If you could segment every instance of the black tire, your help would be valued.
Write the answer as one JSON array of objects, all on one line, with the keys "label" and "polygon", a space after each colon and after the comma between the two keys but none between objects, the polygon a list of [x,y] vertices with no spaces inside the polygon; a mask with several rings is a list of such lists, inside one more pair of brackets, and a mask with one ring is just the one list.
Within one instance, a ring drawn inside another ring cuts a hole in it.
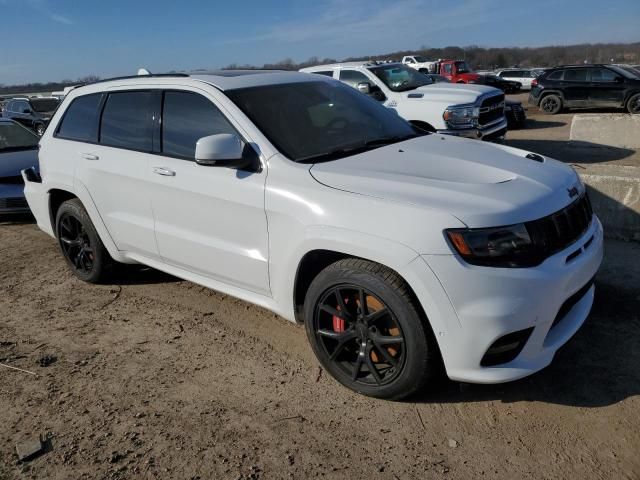
[{"label": "black tire", "polygon": [[34,125],[34,129],[35,133],[39,136],[42,136],[44,133],[46,128],[43,123],[38,123]]},{"label": "black tire", "polygon": [[627,103],[627,110],[632,114],[640,114],[640,93],[639,93],[632,95],[629,99]]},{"label": "black tire", "polygon": [[561,98],[557,95],[553,94],[549,94],[542,98],[540,102],[540,109],[544,114],[553,115],[560,113],[563,107],[563,103]]},{"label": "black tire", "polygon": [[114,262],[101,240],[88,214],[79,199],[71,199],[61,204],[56,215],[55,231],[62,254],[74,275],[85,282],[92,283],[100,283],[105,281],[113,271]]},{"label": "black tire", "polygon": [[[345,386],[364,395],[386,399],[399,400],[421,390],[442,372],[440,355],[432,330],[421,314],[406,283],[392,270],[379,264],[360,259],[348,258],[336,262],[324,269],[312,282],[306,295],[304,306],[306,332],[314,352],[324,369]],[[362,310],[359,305],[367,305]]]}]

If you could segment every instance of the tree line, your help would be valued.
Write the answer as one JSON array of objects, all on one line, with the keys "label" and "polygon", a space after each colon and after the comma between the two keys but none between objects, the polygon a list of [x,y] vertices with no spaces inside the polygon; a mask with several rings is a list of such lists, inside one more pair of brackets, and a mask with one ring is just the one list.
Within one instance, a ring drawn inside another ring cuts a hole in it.
[{"label": "tree line", "polygon": [[[367,56],[343,58],[343,59],[311,57],[305,61],[297,62],[290,58],[287,58],[275,63],[266,63],[262,65],[245,65],[233,64],[227,65],[225,69],[266,69],[295,70],[315,65],[333,63],[340,61],[385,60],[399,60],[406,55],[421,55],[430,60],[444,58],[465,60],[477,70],[487,70],[514,66],[525,67],[551,67],[559,65],[587,63],[617,63],[640,64],[640,42],[623,44],[585,44],[565,46],[525,47],[512,47],[489,48],[473,45],[465,47],[451,46],[440,48],[432,48],[424,46],[416,50],[408,50]],[[26,92],[47,92],[61,90],[67,86],[89,83],[100,79],[96,75],[90,75],[75,80],[63,80],[59,82],[39,83],[5,86],[0,83],[0,96]]]}]

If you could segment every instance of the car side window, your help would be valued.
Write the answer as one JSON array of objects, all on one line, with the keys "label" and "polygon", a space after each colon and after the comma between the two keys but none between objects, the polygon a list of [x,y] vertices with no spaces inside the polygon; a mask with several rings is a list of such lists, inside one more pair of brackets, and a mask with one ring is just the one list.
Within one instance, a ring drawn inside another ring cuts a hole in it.
[{"label": "car side window", "polygon": [[31,110],[29,105],[28,102],[24,101],[20,101],[16,102],[14,111],[17,113],[26,113],[27,110]]},{"label": "car side window", "polygon": [[73,140],[97,143],[98,137],[98,124],[99,110],[102,94],[90,94],[74,99],[64,114],[56,133],[56,137]]},{"label": "car side window", "polygon": [[591,70],[591,81],[593,82],[602,83],[615,82],[618,76],[613,71],[603,68],[595,68]]},{"label": "car side window", "polygon": [[570,69],[565,71],[564,81],[573,82],[588,82],[588,69]]},{"label": "car side window", "polygon": [[372,83],[370,79],[364,74],[360,72],[353,70],[341,70],[340,72],[339,79],[343,82],[353,87],[357,87],[357,84],[364,82]]},{"label": "car side window", "polygon": [[323,75],[329,77],[333,77],[333,71],[315,71],[310,73],[316,74],[321,75]]},{"label": "car side window", "polygon": [[231,134],[238,135],[238,133],[223,114],[210,100],[196,93],[177,91],[165,91],[164,96],[162,118],[162,152],[167,155],[193,160],[195,156],[196,143],[200,138],[217,134]]},{"label": "car side window", "polygon": [[110,93],[107,99],[102,113],[99,142],[104,145],[143,151],[152,151],[152,128],[153,124],[151,107],[152,103],[152,93],[148,91],[127,91]]},{"label": "car side window", "polygon": [[450,64],[445,64],[443,67],[443,72],[449,74],[451,74],[452,70],[452,65]]},{"label": "car side window", "polygon": [[562,80],[563,78],[564,72],[563,70],[559,70],[550,74],[547,78],[549,80]]}]

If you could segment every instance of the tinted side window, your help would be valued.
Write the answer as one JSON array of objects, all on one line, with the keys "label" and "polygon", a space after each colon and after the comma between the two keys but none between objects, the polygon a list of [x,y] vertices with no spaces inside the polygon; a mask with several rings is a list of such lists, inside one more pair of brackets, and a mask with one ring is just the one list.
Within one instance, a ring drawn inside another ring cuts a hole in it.
[{"label": "tinted side window", "polygon": [[152,151],[152,122],[151,107],[152,93],[147,91],[137,91],[135,92],[119,92],[109,94],[103,111],[100,130],[100,143],[105,145],[144,151]]},{"label": "tinted side window", "polygon": [[340,73],[339,79],[345,83],[353,87],[356,87],[358,83],[367,82],[371,83],[367,76],[360,72],[352,70],[341,70]]},{"label": "tinted side window", "polygon": [[588,78],[588,69],[571,69],[565,71],[564,81],[575,82],[587,82]]},{"label": "tinted side window", "polygon": [[612,71],[604,68],[596,68],[591,70],[591,82],[615,82],[618,75]]},{"label": "tinted side window", "polygon": [[449,74],[451,74],[452,70],[452,65],[450,64],[447,64],[443,65],[443,72]]},{"label": "tinted side window", "polygon": [[63,138],[74,140],[92,142],[97,142],[98,120],[99,114],[98,110],[101,100],[102,94],[92,94],[76,98],[67,109],[57,130],[56,136]]},{"label": "tinted side window", "polygon": [[168,155],[194,159],[196,143],[200,138],[211,135],[227,133],[237,135],[237,132],[217,107],[204,97],[195,93],[167,91],[164,95],[162,122],[162,152]]},{"label": "tinted side window", "polygon": [[564,71],[560,70],[553,72],[545,79],[552,80],[562,80],[563,78]]},{"label": "tinted side window", "polygon": [[28,102],[24,101],[17,101],[14,107],[14,111],[18,113],[26,113],[27,110],[31,110],[29,105]]},{"label": "tinted side window", "polygon": [[330,77],[333,77],[333,71],[315,71],[310,73],[322,75]]}]

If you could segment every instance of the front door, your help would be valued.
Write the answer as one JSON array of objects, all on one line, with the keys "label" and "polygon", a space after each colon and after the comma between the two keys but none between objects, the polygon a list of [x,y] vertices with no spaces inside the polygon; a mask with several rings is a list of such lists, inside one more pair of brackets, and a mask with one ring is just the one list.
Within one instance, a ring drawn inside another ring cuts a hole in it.
[{"label": "front door", "polygon": [[606,68],[591,68],[591,81],[589,99],[591,105],[595,107],[601,106],[605,107],[614,106],[622,106],[624,99],[625,88],[624,79],[613,71]]},{"label": "front door", "polygon": [[152,199],[158,248],[163,260],[167,263],[231,285],[266,295],[270,293],[268,271],[268,237],[264,198],[266,171],[251,172],[222,167],[198,165],[195,161],[195,148],[198,138],[225,132],[241,136],[206,93],[167,90],[163,93],[160,144],[159,151],[150,166],[150,174],[154,182]]}]

